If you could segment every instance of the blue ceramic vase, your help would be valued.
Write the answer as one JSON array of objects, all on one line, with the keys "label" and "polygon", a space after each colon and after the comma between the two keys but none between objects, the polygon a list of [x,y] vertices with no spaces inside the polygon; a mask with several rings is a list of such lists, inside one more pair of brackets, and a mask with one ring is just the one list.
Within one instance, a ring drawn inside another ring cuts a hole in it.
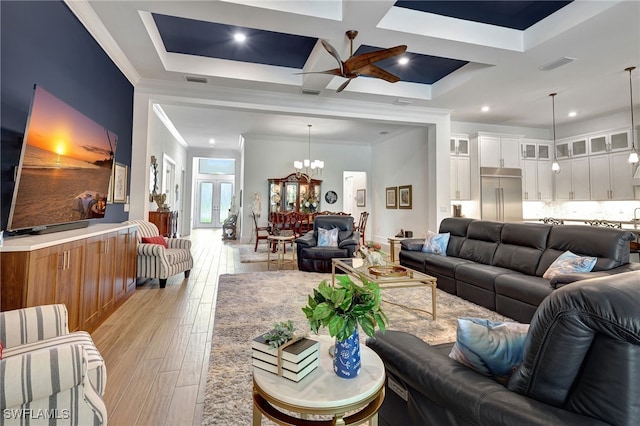
[{"label": "blue ceramic vase", "polygon": [[334,371],[340,378],[355,378],[359,374],[361,366],[361,361],[359,335],[357,326],[354,333],[344,341],[338,341],[336,338],[333,365]]}]

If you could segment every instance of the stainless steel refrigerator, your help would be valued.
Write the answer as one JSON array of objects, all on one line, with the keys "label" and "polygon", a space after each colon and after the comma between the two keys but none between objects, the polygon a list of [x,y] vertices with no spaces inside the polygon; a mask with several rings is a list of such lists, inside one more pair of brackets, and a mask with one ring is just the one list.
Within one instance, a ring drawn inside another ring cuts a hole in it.
[{"label": "stainless steel refrigerator", "polygon": [[481,179],[481,213],[482,219],[487,220],[510,222],[515,222],[522,221],[523,217],[522,188],[522,174],[521,169],[511,168],[491,168],[483,167],[480,169]]}]

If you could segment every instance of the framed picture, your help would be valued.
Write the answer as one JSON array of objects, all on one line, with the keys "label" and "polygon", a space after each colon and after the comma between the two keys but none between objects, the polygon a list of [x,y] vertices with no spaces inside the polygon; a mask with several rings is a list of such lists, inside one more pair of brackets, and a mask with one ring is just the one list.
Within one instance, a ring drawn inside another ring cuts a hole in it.
[{"label": "framed picture", "polygon": [[398,187],[387,187],[386,190],[386,208],[389,209],[396,209],[397,207],[397,195]]},{"label": "framed picture", "polygon": [[112,194],[114,203],[125,203],[127,194],[126,192],[127,186],[127,166],[119,163],[115,163],[114,173],[113,180],[113,189]]},{"label": "framed picture", "polygon": [[398,186],[398,207],[401,209],[412,209],[412,185],[407,185],[403,186]]},{"label": "framed picture", "polygon": [[110,175],[110,180],[108,188],[108,192],[106,202],[108,204],[112,204],[113,202],[113,181],[114,183],[113,172],[111,176]]},{"label": "framed picture", "polygon": [[366,189],[358,189],[356,192],[356,203],[357,207],[366,207]]}]

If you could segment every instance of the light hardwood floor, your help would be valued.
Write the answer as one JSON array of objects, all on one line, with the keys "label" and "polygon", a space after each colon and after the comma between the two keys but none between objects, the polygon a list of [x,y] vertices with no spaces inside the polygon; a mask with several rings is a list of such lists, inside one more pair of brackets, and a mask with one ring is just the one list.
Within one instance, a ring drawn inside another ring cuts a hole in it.
[{"label": "light hardwood floor", "polygon": [[218,281],[220,274],[259,271],[266,270],[266,263],[240,263],[237,242],[222,242],[220,230],[193,230],[190,237],[195,264],[187,281],[182,274],[169,278],[166,288],[160,289],[157,283],[143,285],[92,334],[94,341],[105,360],[107,368],[107,387],[104,399],[108,410],[108,423],[113,426],[154,425],[200,425],[208,367]]}]

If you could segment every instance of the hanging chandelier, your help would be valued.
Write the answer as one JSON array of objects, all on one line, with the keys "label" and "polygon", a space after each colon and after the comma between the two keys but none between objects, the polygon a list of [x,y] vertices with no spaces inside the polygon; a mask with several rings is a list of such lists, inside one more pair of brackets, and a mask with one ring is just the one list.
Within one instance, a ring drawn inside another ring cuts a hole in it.
[{"label": "hanging chandelier", "polygon": [[624,69],[629,72],[630,101],[631,123],[631,138],[632,146],[631,151],[628,158],[628,162],[632,164],[637,164],[640,160],[638,153],[635,146],[635,139],[634,117],[633,104],[632,85],[632,81],[631,72],[636,68],[633,66]]},{"label": "hanging chandelier", "polygon": [[299,179],[303,172],[308,176],[317,175],[321,175],[324,167],[324,161],[320,160],[310,160],[311,156],[311,129],[312,125],[308,123],[308,157],[302,161],[294,161],[294,167],[296,170],[296,175]]},{"label": "hanging chandelier", "polygon": [[560,166],[557,160],[556,141],[556,137],[555,114],[555,97],[558,93],[553,93],[549,95],[552,99],[552,113],[553,145],[553,155],[554,155],[552,164],[551,168],[554,173],[560,173]]}]

